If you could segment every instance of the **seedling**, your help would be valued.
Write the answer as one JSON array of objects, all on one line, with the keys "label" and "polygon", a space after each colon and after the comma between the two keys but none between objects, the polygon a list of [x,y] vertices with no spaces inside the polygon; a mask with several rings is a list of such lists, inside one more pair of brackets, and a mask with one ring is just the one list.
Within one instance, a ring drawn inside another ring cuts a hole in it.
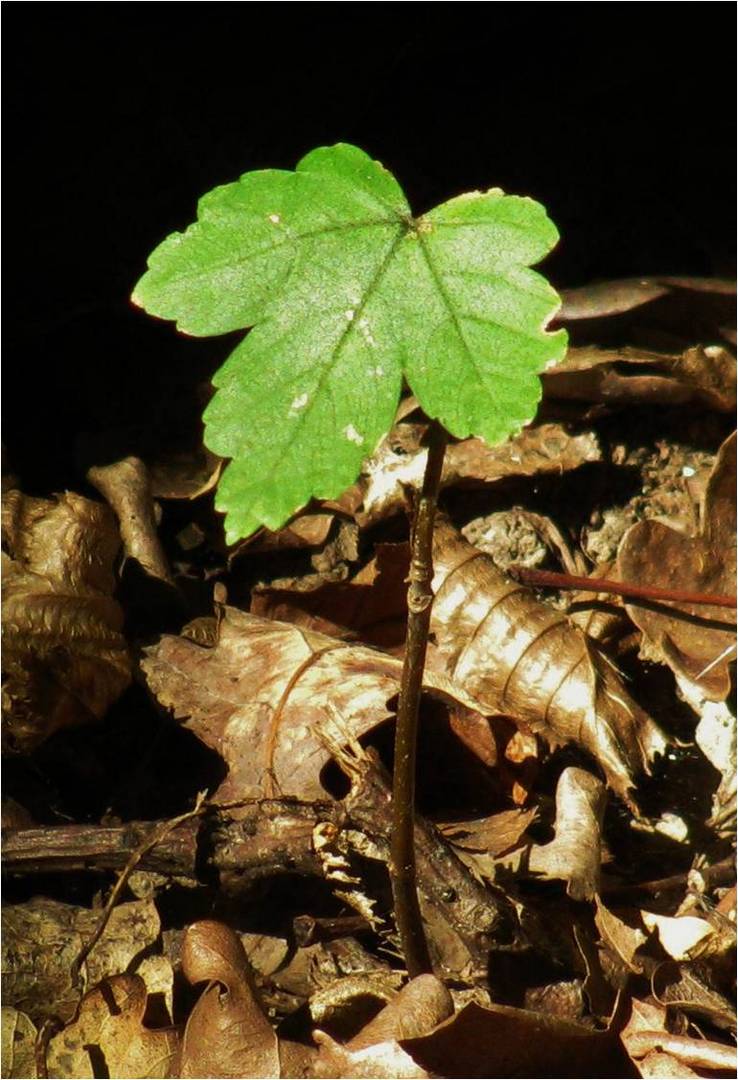
[{"label": "seedling", "polygon": [[413,842],[415,751],[418,708],[432,600],[432,531],[447,434],[500,442],[533,417],[540,394],[539,371],[565,354],[566,333],[545,330],[560,303],[549,283],[529,268],[551,250],[558,235],[540,203],[494,190],[463,194],[416,218],[394,176],[358,148],[343,144],[311,151],[293,171],[269,170],[246,173],[237,182],[219,187],[200,199],[197,222],[166,239],[153,253],[132,300],[159,318],[175,320],[183,333],[205,336],[252,328],[213,378],[217,391],[204,413],[206,444],[229,461],[220,481],[215,505],[226,514],[226,538],[232,543],[263,526],[276,530],[312,498],[334,499],[356,479],[362,464],[390,428],[405,380],[432,421],[424,481],[414,516],[408,598],[408,634],[396,728],[391,873],[397,920],[410,976],[431,969],[415,889]]}]

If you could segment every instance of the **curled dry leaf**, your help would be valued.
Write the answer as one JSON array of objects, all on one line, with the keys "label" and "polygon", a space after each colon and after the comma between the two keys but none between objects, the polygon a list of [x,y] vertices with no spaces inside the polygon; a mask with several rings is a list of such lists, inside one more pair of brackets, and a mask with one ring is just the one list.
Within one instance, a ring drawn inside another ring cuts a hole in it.
[{"label": "curled dry leaf", "polygon": [[478,711],[508,715],[537,731],[553,746],[573,741],[595,756],[613,790],[628,802],[636,777],[665,747],[665,738],[657,726],[629,696],[614,666],[581,629],[573,625],[565,616],[537,600],[532,591],[499,573],[491,559],[462,540],[448,523],[438,522],[434,542],[434,600],[431,622],[438,658],[451,680],[475,700]]},{"label": "curled dry leaf", "polygon": [[[453,484],[478,487],[490,485],[508,477],[523,477],[551,473],[558,475],[603,458],[595,433],[570,434],[564,426],[556,423],[547,423],[536,427],[525,427],[519,434],[496,446],[490,446],[481,439],[468,439],[448,445],[445,456],[441,483],[444,487]],[[362,526],[367,526],[405,508],[405,487],[420,487],[427,457],[427,449],[421,447],[426,425],[400,423],[395,426],[366,464],[363,478],[364,498],[362,513],[357,518]]]},{"label": "curled dry leaf", "polygon": [[659,965],[653,973],[651,980],[653,994],[660,1004],[675,1007],[698,1019],[706,1019],[718,1028],[736,1033],[736,1011],[733,1003],[712,986],[711,969],[707,964],[699,962],[679,963],[668,961]]},{"label": "curled dry leaf", "polygon": [[[219,640],[213,649],[205,649],[182,637],[165,636],[147,652],[142,666],[150,689],[163,706],[172,709],[207,744],[219,752],[229,766],[229,773],[217,793],[219,802],[253,797],[294,796],[307,801],[326,798],[321,773],[331,756],[325,741],[332,738],[340,745],[359,737],[392,716],[386,704],[399,690],[400,661],[379,652],[285,624],[273,622],[227,607],[221,623]],[[444,699],[469,705],[469,700],[443,676],[427,672],[424,687]]]},{"label": "curled dry leaf", "polygon": [[546,396],[552,398],[601,403],[609,405],[681,405],[692,404],[722,412],[734,412],[736,403],[736,360],[728,350],[720,346],[694,346],[677,355],[653,352],[629,347],[610,349],[588,346],[570,349],[563,361],[542,373],[541,378]]},{"label": "curled dry leaf", "polygon": [[312,1073],[315,1077],[414,1077],[423,1078],[428,1076],[399,1045],[399,1040],[423,1036],[454,1013],[453,1000],[443,983],[432,975],[421,975],[410,981],[383,1010],[343,1047],[323,1032],[315,1032],[314,1037],[320,1048]]},{"label": "curled dry leaf", "polygon": [[47,1058],[49,1076],[59,1078],[89,1078],[104,1075],[122,1080],[140,1080],[144,1078],[167,1078],[174,1075],[180,1040],[179,1032],[173,1028],[153,1030],[143,1025],[147,996],[145,984],[138,975],[120,974],[105,980],[82,998],[76,1018],[49,1042]]},{"label": "curled dry leaf", "polygon": [[[69,1020],[77,1007],[79,994],[72,978],[72,966],[83,945],[89,940],[98,924],[100,913],[42,897],[36,897],[26,903],[3,907],[2,964],[2,991],[5,1002],[22,1009],[36,1022],[53,1017]],[[115,906],[102,936],[92,950],[81,970],[87,985],[94,985],[105,977],[128,969],[156,940],[160,931],[160,921],[153,901],[134,901]]]},{"label": "curled dry leaf", "polygon": [[527,861],[528,872],[549,878],[567,881],[567,893],[575,900],[591,900],[599,890],[601,855],[601,827],[606,799],[605,786],[593,775],[579,768],[569,767],[561,773],[556,790],[556,809],[555,838],[549,844],[531,848]]},{"label": "curled dry leaf", "polygon": [[91,467],[86,476],[108,502],[115,513],[119,523],[126,558],[134,560],[148,576],[170,585],[172,581],[166,558],[158,536],[154,505],[148,469],[139,457],[129,456],[109,465]]},{"label": "curled dry leaf", "polygon": [[120,540],[109,509],[70,492],[50,500],[27,497],[17,491],[10,491],[3,501],[3,542],[10,555],[3,554],[4,589],[2,603],[5,737],[11,747],[28,752],[59,729],[101,718],[131,680],[128,648],[122,634],[123,612],[112,596],[115,584],[112,568]]},{"label": "curled dry leaf", "polygon": [[[712,594],[734,595],[736,590],[736,501],[735,497],[736,437],[734,432],[722,445],[708,483],[703,509],[701,530],[697,536],[687,537],[658,521],[650,520],[637,523],[628,530],[622,542],[618,556],[618,572],[621,579],[630,583]],[[701,696],[713,701],[724,700],[730,689],[729,665],[735,654],[735,623],[727,608],[671,602],[657,605],[627,604],[630,618],[644,633],[649,659],[659,659],[670,666],[678,679]]]},{"label": "curled dry leaf", "polygon": [[191,1012],[183,1037],[179,1076],[198,1078],[277,1077],[281,1075],[277,1038],[256,995],[253,976],[240,939],[230,928],[216,921],[204,920],[189,926],[182,946],[182,970],[191,983],[207,982],[207,986]]}]

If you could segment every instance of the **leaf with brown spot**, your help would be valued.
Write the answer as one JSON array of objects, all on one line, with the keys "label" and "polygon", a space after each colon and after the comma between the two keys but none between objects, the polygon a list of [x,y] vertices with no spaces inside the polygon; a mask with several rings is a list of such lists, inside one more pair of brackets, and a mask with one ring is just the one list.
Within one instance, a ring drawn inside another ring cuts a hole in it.
[{"label": "leaf with brown spot", "polygon": [[[703,509],[701,531],[695,537],[686,537],[663,523],[652,520],[639,522],[630,528],[623,539],[618,556],[618,573],[621,580],[631,583],[711,594],[736,594],[736,501],[735,497],[736,437],[734,432],[722,445],[708,483]],[[735,653],[735,622],[728,609],[715,606],[665,602],[657,605],[627,604],[630,618],[644,633],[650,658],[657,658],[669,665],[679,679],[710,700],[722,701],[730,690],[729,664]]]},{"label": "leaf with brown spot", "polygon": [[653,758],[665,748],[665,738],[657,726],[629,696],[614,666],[587,635],[560,613],[537,600],[533,592],[499,572],[491,559],[461,539],[449,523],[438,521],[434,542],[434,602],[430,624],[439,659],[452,682],[473,698],[479,711],[507,715],[535,730],[552,745],[576,742],[596,758],[613,790],[628,802],[637,774],[648,769]]},{"label": "leaf with brown spot", "polygon": [[143,1022],[147,996],[144,981],[136,975],[121,974],[105,980],[82,998],[77,1017],[50,1041],[47,1057],[49,1076],[60,1078],[84,1078],[105,1075],[123,1080],[139,1080],[151,1078],[165,1078],[173,1076],[180,1043],[180,1033],[174,1028],[155,1030],[144,1027]]},{"label": "leaf with brown spot", "polygon": [[191,983],[207,982],[207,986],[190,1013],[183,1037],[180,1076],[200,1078],[209,1077],[234,1078],[251,1076],[264,1078],[281,1076],[277,1038],[257,997],[252,973],[241,942],[236,933],[223,924],[212,920],[203,920],[190,926],[185,935],[182,951],[182,970]]},{"label": "leaf with brown spot", "polygon": [[[340,745],[360,737],[392,716],[386,703],[398,693],[401,662],[378,651],[285,624],[270,621],[226,607],[216,647],[205,649],[182,637],[165,636],[146,652],[142,667],[150,689],[162,706],[172,709],[201,740],[222,755],[230,771],[217,793],[218,802],[279,794],[314,801],[327,796],[320,774],[332,755],[325,745],[328,737]],[[426,690],[443,699],[470,705],[469,699],[445,677],[427,671],[424,682]]]},{"label": "leaf with brown spot", "polygon": [[4,737],[13,749],[29,751],[60,729],[102,718],[130,681],[131,673],[127,644],[121,633],[123,612],[113,597],[115,582],[112,567],[120,543],[113,517],[108,508],[70,492],[50,500],[28,497],[14,489],[3,500],[3,542],[9,554],[3,553],[3,600],[2,604],[4,689],[3,693]]}]

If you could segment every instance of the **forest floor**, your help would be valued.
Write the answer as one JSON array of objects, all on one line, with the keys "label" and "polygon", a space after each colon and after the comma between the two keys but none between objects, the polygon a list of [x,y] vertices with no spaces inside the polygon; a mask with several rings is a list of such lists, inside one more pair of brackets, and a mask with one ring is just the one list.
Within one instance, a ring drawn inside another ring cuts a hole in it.
[{"label": "forest floor", "polygon": [[[264,531],[229,549],[212,498],[221,462],[204,449],[196,417],[209,389],[192,385],[183,396],[180,425],[146,431],[140,453],[119,455],[120,432],[84,451],[93,464],[73,492],[24,495],[20,460],[4,475],[3,1077],[735,1076],[735,611],[716,600],[735,596],[735,293],[725,281],[647,279],[569,289],[559,320],[571,334],[568,356],[542,376],[543,396],[536,420],[503,446],[454,441],[447,452],[434,554],[434,605],[421,720],[416,832],[419,890],[435,975],[406,981],[388,882],[393,720],[403,648],[409,514],[424,465],[427,422],[411,396],[356,484],[338,500],[308,506],[277,534]],[[535,571],[635,585],[641,596],[597,588],[543,588]],[[660,599],[653,589],[687,592],[691,599]]]}]

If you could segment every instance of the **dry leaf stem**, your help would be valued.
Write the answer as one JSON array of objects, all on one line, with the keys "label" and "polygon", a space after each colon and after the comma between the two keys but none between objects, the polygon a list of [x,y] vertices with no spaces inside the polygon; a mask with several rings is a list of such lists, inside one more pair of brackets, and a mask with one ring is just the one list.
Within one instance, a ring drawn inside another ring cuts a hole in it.
[{"label": "dry leaf stem", "polygon": [[414,822],[416,751],[419,704],[431,616],[433,567],[432,559],[433,531],[447,437],[441,425],[434,421],[429,429],[428,454],[422,485],[413,520],[409,585],[407,597],[408,619],[405,653],[397,713],[393,781],[393,823],[390,870],[396,921],[409,976],[413,978],[421,974],[433,972],[422,922],[417,892],[414,844]]},{"label": "dry leaf stem", "polygon": [[579,576],[542,570],[516,565],[508,568],[508,574],[523,585],[585,590],[599,593],[606,592],[621,596],[633,601],[643,600],[648,601],[681,603],[736,608],[736,597],[727,595],[668,589],[649,586],[641,586],[612,580]]}]

